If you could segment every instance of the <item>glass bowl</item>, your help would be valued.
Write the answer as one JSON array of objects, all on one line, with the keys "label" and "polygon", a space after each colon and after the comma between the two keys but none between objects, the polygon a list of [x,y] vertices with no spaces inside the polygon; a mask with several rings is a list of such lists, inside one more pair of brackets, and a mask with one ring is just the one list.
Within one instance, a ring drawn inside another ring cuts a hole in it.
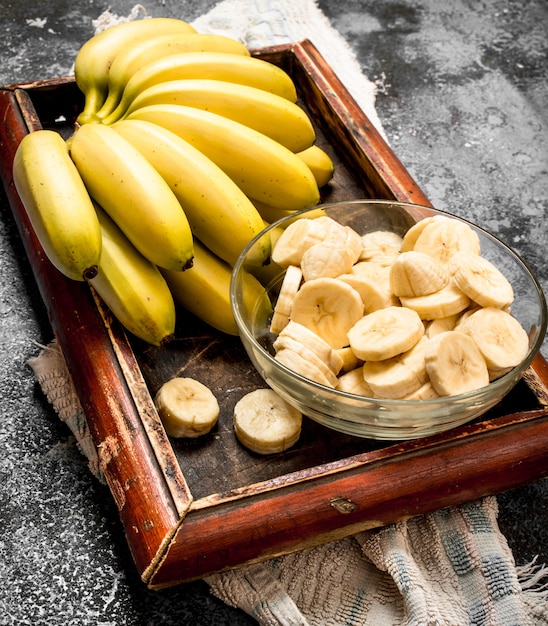
[{"label": "glass bowl", "polygon": [[[231,302],[242,343],[253,364],[268,386],[305,415],[327,427],[350,435],[381,440],[405,440],[435,434],[466,423],[481,415],[498,403],[514,386],[540,349],[546,330],[547,316],[546,301],[538,282],[525,263],[507,246],[494,236],[467,221],[428,207],[390,201],[354,200],[318,206],[284,218],[270,225],[247,246],[234,266],[231,287]],[[417,221],[433,215],[444,215],[468,224],[479,236],[482,255],[496,265],[512,284],[516,296],[511,307],[512,315],[518,319],[529,336],[529,351],[522,362],[500,378],[479,389],[458,395],[425,400],[392,400],[361,396],[334,389],[310,380],[287,368],[274,358],[273,342],[276,337],[269,330],[271,316],[285,271],[264,252],[279,233],[296,219],[328,215],[340,223],[351,227],[361,235],[378,230],[392,231],[402,236]]]}]

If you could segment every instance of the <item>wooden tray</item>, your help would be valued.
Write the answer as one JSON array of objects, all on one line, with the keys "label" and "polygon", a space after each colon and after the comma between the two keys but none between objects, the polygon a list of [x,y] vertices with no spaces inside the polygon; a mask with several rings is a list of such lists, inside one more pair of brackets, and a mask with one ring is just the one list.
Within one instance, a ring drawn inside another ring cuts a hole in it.
[{"label": "wooden tray", "polygon": [[[406,442],[377,442],[336,433],[306,419],[300,443],[286,453],[269,458],[255,456],[238,445],[231,428],[232,408],[242,394],[262,384],[237,339],[215,332],[185,312],[179,314],[177,338],[166,348],[155,349],[127,336],[87,285],[70,281],[54,269],[45,256],[33,232],[11,179],[11,167],[16,146],[25,134],[41,127],[53,128],[68,136],[83,99],[71,78],[9,86],[0,90],[0,156],[4,186],[56,337],[63,350],[91,430],[103,470],[119,512],[133,557],[143,581],[151,588],[161,588],[249,562],[261,560],[522,485],[548,476],[548,365],[540,354],[505,401],[471,424],[438,435]],[[336,176],[324,195],[324,201],[364,198],[394,199],[429,206],[425,196],[310,42],[258,50],[253,53],[285,68],[296,81],[302,103],[317,125],[318,139],[336,162]],[[208,383],[220,400],[221,414],[217,429],[197,441],[168,440],[150,398],[167,378],[182,372]]]}]

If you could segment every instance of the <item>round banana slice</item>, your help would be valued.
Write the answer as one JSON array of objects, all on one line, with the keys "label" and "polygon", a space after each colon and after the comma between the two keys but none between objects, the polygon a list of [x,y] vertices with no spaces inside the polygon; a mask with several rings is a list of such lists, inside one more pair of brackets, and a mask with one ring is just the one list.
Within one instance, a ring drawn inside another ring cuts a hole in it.
[{"label": "round banana slice", "polygon": [[375,397],[381,398],[396,399],[404,397],[415,392],[429,380],[426,370],[425,350],[428,339],[423,336],[411,349],[395,357],[381,361],[369,361],[365,363],[362,369],[363,378],[372,390]]},{"label": "round banana slice", "polygon": [[375,311],[361,318],[348,332],[349,344],[356,355],[365,361],[379,361],[391,358],[409,350],[424,336],[424,326],[418,314],[413,310],[398,306],[394,306]]},{"label": "round banana slice", "polygon": [[347,372],[358,367],[359,366],[363,365],[363,361],[357,357],[350,346],[346,346],[336,350],[336,354],[342,359],[342,364],[338,372]]},{"label": "round banana slice", "polygon": [[452,257],[450,266],[455,284],[472,300],[483,307],[494,307],[502,309],[510,305],[514,298],[514,292],[511,284],[497,267],[486,258],[466,252],[460,252]]},{"label": "round banana slice", "polygon": [[472,338],[478,347],[486,362],[488,367],[492,372],[492,376],[499,376],[510,368],[517,366],[526,356],[529,349],[529,339],[526,332],[518,320],[508,313],[498,308],[489,307],[478,309],[459,325],[459,330]]},{"label": "round banana slice", "polygon": [[243,396],[235,405],[233,415],[233,423],[235,435],[242,445],[255,453],[265,455],[282,452],[295,444],[300,437],[302,422],[302,413],[290,405],[271,389],[258,389]]},{"label": "round banana slice", "polygon": [[330,388],[334,388],[337,383],[336,377],[331,372],[327,373],[325,367],[320,366],[315,359],[310,359],[302,355],[302,345],[298,351],[290,348],[279,348],[275,355],[275,359],[287,368],[303,377]]},{"label": "round banana slice", "polygon": [[169,380],[162,385],[154,398],[154,402],[161,420],[168,435],[177,438],[183,437],[190,438],[195,438],[208,433],[217,422],[220,410],[218,402],[209,388],[200,382],[192,378],[176,377]]},{"label": "round banana slice", "polygon": [[437,220],[449,219],[444,216],[437,215],[422,219],[415,224],[403,235],[400,252],[405,252],[413,249],[417,240],[420,235],[429,224]]},{"label": "round banana slice", "polygon": [[350,272],[338,276],[338,279],[348,284],[359,293],[364,305],[364,313],[367,314],[377,310],[391,306],[398,306],[400,303],[398,299],[392,292],[387,281],[377,281],[364,275]]},{"label": "round banana slice", "polygon": [[[290,320],[281,333],[279,337],[289,337],[306,346],[311,350],[336,374],[340,371],[344,363],[342,356],[335,350],[322,338],[305,326],[296,322]],[[276,350],[276,341],[273,346]]]},{"label": "round banana slice", "polygon": [[286,335],[281,334],[276,340],[273,345],[274,349],[278,352],[284,350],[293,352],[303,359],[308,363],[308,367],[315,371],[321,372],[321,377],[325,377],[328,382],[330,387],[335,387],[337,383],[337,373],[332,370],[329,365],[318,356],[314,351],[304,344]]},{"label": "round banana slice", "polygon": [[338,279],[326,277],[304,282],[293,301],[292,320],[305,326],[320,336],[335,349],[348,345],[347,331],[363,316],[364,307],[359,293],[354,289]]},{"label": "round banana slice", "polygon": [[441,396],[450,396],[478,389],[489,384],[489,376],[486,362],[474,340],[466,334],[456,331],[446,331],[429,339],[426,348],[426,369],[431,383],[437,393]]},{"label": "round banana slice", "polygon": [[401,236],[394,232],[390,231],[384,231],[380,230],[366,233],[361,237],[363,249],[360,255],[360,260],[375,260],[376,258],[395,257],[399,254],[403,240]]},{"label": "round banana slice", "polygon": [[324,241],[315,244],[310,247],[303,253],[300,265],[304,280],[307,281],[324,277],[330,277],[334,278],[342,274],[350,271],[353,265],[353,258],[346,248],[341,244],[334,243],[329,241]]},{"label": "round banana slice", "polygon": [[435,219],[425,226],[415,242],[413,249],[416,251],[422,252],[435,258],[441,263],[448,263],[452,256],[458,252],[463,250],[480,256],[480,242],[477,233],[467,224],[458,220],[449,218]]},{"label": "round banana slice", "polygon": [[348,371],[341,375],[340,375],[336,389],[344,392],[362,396],[373,397],[373,392],[371,388],[365,380],[363,374],[363,368],[360,366]]},{"label": "round banana slice", "polygon": [[441,397],[435,390],[429,379],[427,382],[422,385],[417,390],[399,399],[403,400],[427,400]]},{"label": "round banana slice", "polygon": [[294,299],[298,291],[302,281],[302,272],[300,267],[295,265],[289,265],[283,278],[279,294],[273,312],[270,325],[270,329],[272,333],[276,334],[280,333],[289,321],[293,305]]},{"label": "round banana slice", "polygon": [[299,266],[301,262],[302,256],[306,249],[315,243],[323,240],[325,236],[325,227],[322,225],[321,218],[315,219],[301,218],[291,223],[278,238],[272,252],[272,261],[283,267],[291,265]]},{"label": "round banana slice", "polygon": [[427,337],[432,337],[439,333],[444,332],[450,330],[454,330],[461,315],[461,314],[448,315],[450,316],[434,319],[427,322],[425,331]]},{"label": "round banana slice", "polygon": [[399,297],[410,297],[423,296],[438,291],[447,285],[450,279],[450,274],[448,269],[434,258],[424,253],[413,250],[401,253],[390,267],[390,284],[392,292]]},{"label": "round banana slice", "polygon": [[451,281],[445,287],[438,291],[424,296],[408,297],[401,297],[400,300],[403,306],[413,310],[419,315],[422,320],[429,320],[443,318],[460,313],[466,309],[470,304],[470,299]]}]

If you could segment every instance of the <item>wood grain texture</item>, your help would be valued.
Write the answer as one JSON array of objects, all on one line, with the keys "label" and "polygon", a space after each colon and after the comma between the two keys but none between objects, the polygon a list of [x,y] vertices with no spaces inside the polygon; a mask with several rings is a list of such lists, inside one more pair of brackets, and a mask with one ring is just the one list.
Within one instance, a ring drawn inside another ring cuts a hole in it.
[{"label": "wood grain texture", "polygon": [[[249,562],[260,560],[526,484],[548,475],[548,365],[539,354],[523,378],[502,403],[471,424],[434,436],[402,443],[371,441],[333,432],[307,419],[300,443],[286,453],[267,459],[246,452],[236,441],[231,428],[231,411],[240,395],[263,384],[238,340],[215,332],[186,312],[179,313],[176,341],[157,349],[127,336],[87,285],[64,278],[45,258],[12,183],[11,166],[17,145],[25,134],[40,127],[51,127],[68,137],[83,100],[71,77],[0,89],[0,156],[3,183],[54,332],[63,350],[85,412],[137,568],[144,582],[152,588],[161,588]],[[391,199],[430,207],[429,201],[311,43],[307,42],[258,50],[253,53],[286,69],[296,81],[300,102],[310,113],[317,131],[319,144],[332,156],[336,166],[335,178],[321,193],[324,202],[361,198]],[[168,440],[151,400],[161,382],[182,372],[204,379],[222,400],[218,427],[200,440]],[[427,215],[427,209],[416,208],[416,218]]]}]

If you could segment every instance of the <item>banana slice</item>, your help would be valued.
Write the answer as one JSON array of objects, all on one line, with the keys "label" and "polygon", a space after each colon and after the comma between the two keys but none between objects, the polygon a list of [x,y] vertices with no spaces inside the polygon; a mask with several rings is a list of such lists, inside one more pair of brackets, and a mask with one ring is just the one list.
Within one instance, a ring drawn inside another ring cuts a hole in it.
[{"label": "banana slice", "polygon": [[488,369],[492,371],[491,376],[499,376],[510,368],[517,366],[526,356],[529,349],[529,339],[526,332],[518,320],[508,313],[498,308],[492,307],[478,309],[459,325],[459,330],[472,338],[478,347],[486,362]]},{"label": "banana slice", "polygon": [[513,287],[499,269],[486,258],[466,252],[459,252],[451,258],[450,268],[455,284],[472,300],[483,307],[494,307],[502,309],[513,303],[514,295]]},{"label": "banana slice", "polygon": [[437,220],[444,219],[448,219],[444,216],[437,215],[422,219],[415,224],[404,234],[400,251],[403,252],[413,250],[417,240],[420,235],[429,224]]},{"label": "banana slice", "polygon": [[446,331],[429,339],[426,348],[426,369],[431,383],[437,393],[441,396],[450,396],[478,389],[489,384],[489,376],[486,362],[474,340],[466,334],[456,331]]},{"label": "banana slice", "polygon": [[184,437],[189,438],[195,438],[208,433],[217,422],[220,411],[218,401],[208,387],[193,378],[176,377],[169,380],[162,385],[154,398],[154,402],[167,434],[176,438]]},{"label": "banana slice", "polygon": [[283,344],[277,342],[284,337],[288,337],[298,342],[307,347],[315,353],[320,360],[328,366],[330,370],[336,374],[342,369],[344,362],[342,356],[335,350],[323,339],[311,330],[303,325],[291,320],[287,324],[274,344],[274,349]]},{"label": "banana slice", "polygon": [[325,236],[325,228],[321,221],[321,218],[315,219],[301,218],[291,223],[279,237],[272,252],[272,260],[283,267],[291,265],[300,265],[303,253],[313,244],[324,240]]},{"label": "banana slice", "polygon": [[426,365],[425,350],[428,339],[423,336],[410,350],[391,358],[380,361],[367,361],[362,368],[362,376],[371,389],[375,397],[381,398],[396,399],[404,397],[415,392],[428,381],[428,375],[426,371]]},{"label": "banana slice", "polygon": [[367,314],[380,309],[386,308],[390,306],[398,306],[401,302],[392,292],[388,281],[379,281],[357,273],[350,272],[338,276],[338,279],[348,284],[359,293],[364,305],[364,313]]},{"label": "banana slice", "polygon": [[373,393],[371,388],[365,380],[363,374],[363,370],[361,366],[348,371],[341,375],[340,375],[336,389],[344,392],[362,396],[373,397]]},{"label": "banana slice", "polygon": [[347,248],[342,245],[328,241],[322,241],[311,246],[303,253],[300,265],[304,280],[307,281],[323,277],[330,277],[334,278],[342,274],[350,271],[353,265],[353,257]]},{"label": "banana slice", "polygon": [[243,396],[235,405],[233,415],[233,424],[235,434],[240,443],[250,450],[258,454],[265,455],[283,452],[295,444],[300,437],[302,422],[302,413],[290,405],[271,389],[258,389]]},{"label": "banana slice", "polygon": [[318,366],[317,362],[313,362],[306,357],[302,357],[300,353],[288,348],[280,348],[275,355],[275,359],[294,372],[302,376],[327,387],[335,388],[336,382],[331,375],[327,375],[324,367]]},{"label": "banana slice", "polygon": [[416,240],[414,245],[413,250],[425,253],[435,258],[441,263],[448,263],[452,256],[458,252],[463,250],[480,256],[480,242],[477,233],[467,224],[455,219],[444,217],[440,217],[426,225]]},{"label": "banana slice", "polygon": [[462,314],[449,315],[449,316],[431,320],[427,322],[425,332],[427,337],[432,337],[442,332],[450,330],[454,330]]},{"label": "banana slice", "polygon": [[396,233],[391,231],[385,231],[379,230],[364,234],[361,238],[363,247],[360,257],[362,261],[396,257],[399,253],[404,239]]},{"label": "banana slice", "polygon": [[413,250],[399,254],[390,268],[390,286],[393,293],[399,297],[410,297],[423,296],[438,291],[447,285],[450,279],[450,273],[446,266],[442,264],[432,257],[424,253]]},{"label": "banana slice", "polygon": [[275,334],[279,334],[289,321],[293,306],[293,302],[302,282],[302,272],[299,266],[289,265],[283,278],[279,294],[273,312],[270,325],[271,332]]},{"label": "banana slice", "polygon": [[470,304],[470,300],[451,280],[445,287],[438,291],[424,296],[408,297],[401,297],[400,300],[402,305],[417,312],[422,320],[429,320],[442,318],[457,314],[465,310]]},{"label": "banana slice", "polygon": [[424,336],[424,326],[418,314],[413,310],[398,306],[394,306],[378,310],[364,316],[352,326],[348,332],[349,344],[357,357],[366,361],[379,361],[391,358],[412,348]]},{"label": "banana slice", "polygon": [[300,323],[316,333],[335,349],[341,348],[348,345],[347,331],[363,316],[363,304],[359,293],[347,284],[335,278],[324,277],[304,282],[294,299],[291,317],[293,321]]},{"label": "banana slice", "polygon": [[346,346],[336,350],[336,354],[342,359],[342,364],[339,372],[347,372],[360,366],[363,365],[363,360],[359,359],[355,354],[350,346]]},{"label": "banana slice", "polygon": [[274,343],[275,350],[280,351],[284,350],[293,352],[307,362],[309,368],[313,368],[313,371],[321,373],[321,377],[319,374],[314,378],[327,381],[329,387],[335,387],[337,383],[337,375],[315,352],[305,345],[289,336],[280,335]]},{"label": "banana slice", "polygon": [[427,382],[422,385],[415,391],[399,399],[403,400],[427,400],[441,397],[435,390],[429,379]]}]

